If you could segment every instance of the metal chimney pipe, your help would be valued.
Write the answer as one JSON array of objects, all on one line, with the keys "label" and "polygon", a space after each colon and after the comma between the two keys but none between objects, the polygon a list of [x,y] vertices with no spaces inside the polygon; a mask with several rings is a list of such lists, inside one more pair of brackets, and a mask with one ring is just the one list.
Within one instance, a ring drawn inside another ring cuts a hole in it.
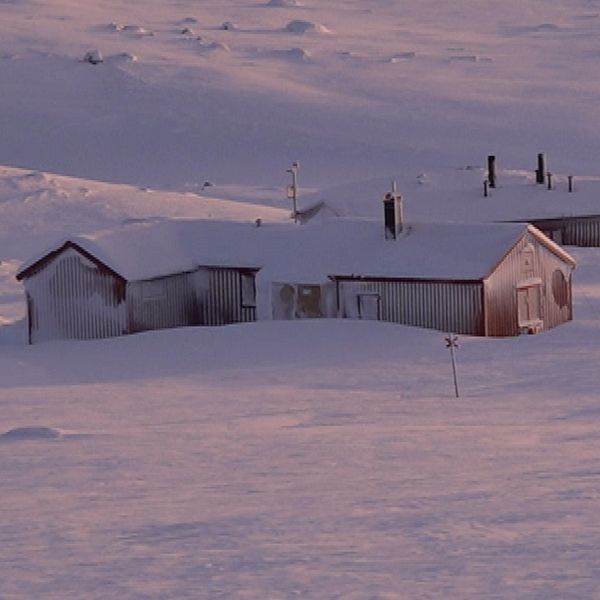
[{"label": "metal chimney pipe", "polygon": [[490,188],[496,188],[496,155],[488,155],[488,179]]},{"label": "metal chimney pipe", "polygon": [[546,178],[546,172],[545,155],[542,153],[538,153],[538,167],[536,171],[536,183],[544,185]]},{"label": "metal chimney pipe", "polygon": [[384,231],[385,239],[396,239],[399,233],[401,233],[403,229],[403,203],[401,194],[393,192],[388,192],[383,199],[384,209]]}]

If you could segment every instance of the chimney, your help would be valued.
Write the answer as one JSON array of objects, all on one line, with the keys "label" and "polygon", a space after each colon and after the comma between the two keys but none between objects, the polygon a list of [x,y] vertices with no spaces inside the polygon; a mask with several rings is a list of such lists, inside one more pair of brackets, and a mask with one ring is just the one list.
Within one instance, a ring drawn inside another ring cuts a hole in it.
[{"label": "chimney", "polygon": [[386,194],[383,201],[384,207],[384,229],[385,239],[396,239],[403,229],[403,206],[401,194],[397,193],[394,184],[393,191]]}]

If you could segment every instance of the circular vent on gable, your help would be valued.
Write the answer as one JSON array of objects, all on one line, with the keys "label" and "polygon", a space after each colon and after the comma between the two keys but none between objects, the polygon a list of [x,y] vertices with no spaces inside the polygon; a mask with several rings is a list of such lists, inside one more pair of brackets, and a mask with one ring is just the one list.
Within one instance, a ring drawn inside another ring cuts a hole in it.
[{"label": "circular vent on gable", "polygon": [[562,308],[568,305],[568,285],[565,277],[562,271],[557,269],[553,272],[552,279],[552,294],[557,305]]}]

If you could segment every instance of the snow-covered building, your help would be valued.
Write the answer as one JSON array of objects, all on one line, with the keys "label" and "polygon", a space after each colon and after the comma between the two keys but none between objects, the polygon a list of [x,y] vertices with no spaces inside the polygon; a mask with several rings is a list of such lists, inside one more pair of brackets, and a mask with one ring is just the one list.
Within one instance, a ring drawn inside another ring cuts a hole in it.
[{"label": "snow-covered building", "polygon": [[[17,272],[17,279],[23,280],[26,291],[28,322],[28,338],[30,343],[54,339],[90,339],[116,336],[156,329],[195,325],[218,325],[254,321],[256,316],[255,276],[257,269],[252,267],[202,265],[186,260],[162,238],[163,245],[149,232],[150,238],[134,236],[126,250],[118,244],[119,234],[100,236],[95,244],[92,239],[83,237],[65,241],[49,252],[25,265]],[[131,232],[122,232],[125,241]]]},{"label": "snow-covered building", "polygon": [[392,239],[386,239],[380,221],[351,219],[333,219],[304,225],[240,223],[190,220],[172,220],[136,224],[66,240],[22,265],[16,277],[24,283],[28,306],[30,342],[62,338],[96,338],[185,325],[211,325],[269,319],[338,317],[381,320],[474,335],[505,336],[551,328],[572,318],[571,273],[576,263],[570,255],[529,224],[493,224],[415,223],[407,226]]},{"label": "snow-covered building", "polygon": [[562,216],[534,219],[528,221],[535,226],[551,239],[560,245],[586,247],[600,247],[600,215],[594,214],[578,215]]}]

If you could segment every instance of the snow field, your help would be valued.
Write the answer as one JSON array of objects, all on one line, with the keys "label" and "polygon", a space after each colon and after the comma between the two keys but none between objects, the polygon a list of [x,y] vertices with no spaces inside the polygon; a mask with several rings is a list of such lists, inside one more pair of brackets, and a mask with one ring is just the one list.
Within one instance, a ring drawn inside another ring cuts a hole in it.
[{"label": "snow field", "polygon": [[[510,219],[597,212],[599,135],[597,62],[600,4],[595,0],[506,0],[499,8],[482,2],[271,0],[96,2],[14,0],[0,3],[0,174],[0,473],[2,484],[0,531],[0,598],[5,599],[290,599],[498,598],[584,600],[600,596],[598,509],[600,274],[597,250],[570,249],[579,263],[575,276],[575,321],[542,335],[503,340],[460,339],[458,366],[462,398],[453,398],[450,361],[441,333],[367,322],[286,322],[156,332],[110,340],[24,345],[23,290],[13,277],[19,263],[62,237],[133,222],[152,222],[170,217],[287,221],[286,168],[300,159],[301,207],[322,199],[344,215],[381,218],[381,198],[396,177],[409,221]],[[558,188],[550,193],[532,183],[536,153],[545,151]],[[499,189],[482,199],[483,163],[488,153],[499,156]],[[81,62],[87,52],[97,50],[105,60],[97,65]],[[565,193],[565,176],[576,176],[576,194]],[[294,22],[307,22],[306,32],[285,31]]]}]

